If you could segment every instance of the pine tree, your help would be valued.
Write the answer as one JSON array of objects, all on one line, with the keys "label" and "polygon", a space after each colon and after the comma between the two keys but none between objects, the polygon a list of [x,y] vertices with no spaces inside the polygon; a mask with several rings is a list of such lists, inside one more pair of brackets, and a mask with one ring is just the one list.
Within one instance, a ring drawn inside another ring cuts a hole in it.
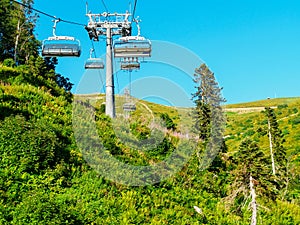
[{"label": "pine tree", "polygon": [[229,195],[234,199],[238,199],[239,208],[247,202],[249,194],[251,197],[250,205],[252,209],[252,215],[251,224],[256,224],[257,216],[257,196],[260,197],[265,196],[273,200],[276,198],[276,187],[273,181],[274,179],[268,167],[269,165],[269,160],[264,153],[258,146],[257,143],[251,140],[247,139],[240,144],[239,151],[233,156],[232,160],[234,167],[232,174],[234,180],[231,186],[232,193]]},{"label": "pine tree", "polygon": [[[200,168],[203,169],[209,166],[214,159],[220,151],[223,144],[223,133],[225,121],[225,117],[222,110],[221,104],[225,102],[225,100],[221,94],[222,88],[220,88],[216,80],[213,72],[203,63],[200,67],[195,70],[194,79],[195,84],[196,82],[196,92],[192,95],[196,106],[194,110],[194,115],[195,129],[199,137],[200,142],[199,143],[201,151],[207,149],[202,157],[201,162]],[[200,155],[198,152],[198,158]]]},{"label": "pine tree", "polygon": [[265,107],[266,111],[265,112],[268,119],[268,134],[270,142],[270,151],[272,162],[272,167],[273,175],[276,176],[276,180],[281,188],[283,188],[285,182],[284,182],[287,176],[287,165],[286,150],[283,146],[284,140],[282,132],[279,127],[277,120],[276,115],[274,110],[268,107]]}]

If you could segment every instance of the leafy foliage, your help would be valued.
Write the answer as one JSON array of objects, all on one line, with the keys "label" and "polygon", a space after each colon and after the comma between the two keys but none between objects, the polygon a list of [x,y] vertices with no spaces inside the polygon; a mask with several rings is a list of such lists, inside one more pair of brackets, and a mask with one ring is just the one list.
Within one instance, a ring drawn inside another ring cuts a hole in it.
[{"label": "leafy foliage", "polygon": [[[300,145],[286,148],[287,143],[295,143],[299,135],[293,132],[300,130],[298,113],[300,105],[291,105],[289,101],[280,103],[280,123],[274,116],[276,111],[270,112],[277,151],[278,168],[288,168],[284,198],[279,198],[277,194],[278,184],[270,174],[269,158],[264,150],[267,142],[266,121],[265,115],[259,114],[240,115],[235,113],[230,114],[227,121],[227,132],[229,136],[222,144],[208,170],[200,171],[196,152],[184,168],[173,176],[155,185],[143,187],[129,187],[111,182],[90,168],[76,144],[72,127],[72,103],[73,97],[70,91],[72,87],[69,79],[55,72],[57,58],[42,58],[38,56],[39,43],[33,35],[36,17],[32,12],[8,0],[0,0],[0,107],[0,224],[248,224],[249,212],[244,207],[247,203],[247,197],[241,189],[247,190],[247,178],[251,172],[257,182],[256,186],[260,197],[259,201],[266,209],[260,209],[260,224],[299,224],[299,179],[299,153]],[[160,162],[175,151],[181,138],[177,124],[183,114],[191,116],[190,110],[177,111],[163,106],[141,101],[152,114],[152,118],[164,120],[167,131],[154,134],[162,137],[160,143],[153,148],[145,149],[134,149],[119,140],[125,136],[130,137],[128,141],[146,141],[150,135],[149,120],[139,107],[130,120],[126,121],[129,128],[116,133],[113,122],[110,118],[104,115],[105,104],[93,104],[87,101],[81,104],[94,110],[97,130],[106,150],[120,161],[137,166],[150,165]],[[207,142],[208,138],[220,136],[222,130],[214,130],[212,124],[217,126],[216,121],[223,123],[221,103],[225,100],[220,95],[221,89],[215,80],[213,73],[204,64],[195,70],[195,80],[198,89],[194,96],[196,105],[195,121],[200,140]],[[281,126],[287,131],[285,137],[280,131]],[[240,143],[248,136],[257,142],[250,140]],[[25,0],[26,4],[33,5],[33,0]],[[194,206],[200,207],[200,214],[194,210]],[[284,159],[285,150],[287,154],[287,166]],[[236,192],[233,204],[230,198]],[[262,101],[264,107],[271,103]],[[293,118],[288,116],[294,112]],[[231,209],[226,206],[231,203]]]},{"label": "leafy foliage", "polygon": [[164,121],[167,129],[175,131],[176,129],[176,123],[174,123],[174,122],[171,118],[168,113],[162,113],[161,115],[160,113],[160,118]]},{"label": "leafy foliage", "polygon": [[[260,177],[254,177],[258,182],[257,187],[260,194],[260,203],[271,211],[259,209],[261,224],[272,223],[279,221],[283,224],[297,224],[300,220],[296,213],[299,209],[298,205],[280,200],[270,201],[268,195],[272,189],[265,188],[269,183],[268,173],[265,167],[256,171],[255,166],[262,166],[267,164],[258,164],[260,158],[269,162],[269,157],[261,157],[255,150],[249,154],[247,145],[233,157],[240,162],[233,162],[227,158],[233,152],[230,145],[226,144],[223,151],[215,158],[213,166],[206,171],[199,171],[197,157],[193,157],[185,167],[173,177],[153,186],[141,187],[128,187],[110,182],[89,168],[85,163],[82,155],[77,148],[72,135],[71,118],[71,105],[64,95],[56,97],[49,90],[36,87],[29,83],[21,85],[16,82],[20,69],[12,68],[6,69],[17,75],[10,77],[10,84],[0,84],[1,118],[0,127],[1,149],[0,222],[4,224],[109,224],[117,223],[128,224],[248,224],[249,211],[242,207],[246,197],[239,194],[232,208],[235,214],[225,207],[231,192],[239,188],[231,185],[232,179],[228,178],[228,173],[234,178],[241,175],[244,170],[239,168],[247,169],[245,161],[249,162],[249,169]],[[99,133],[104,139],[108,149],[119,159],[138,165],[142,165],[160,161],[172,151],[176,145],[176,140],[172,137],[165,138],[157,148],[143,154],[130,150],[119,142],[112,129],[111,120],[102,113],[100,106],[96,111],[96,121]],[[199,214],[193,209],[194,205],[199,206],[204,214]],[[246,117],[241,124],[249,126]],[[136,132],[143,131],[136,128]],[[254,118],[251,123],[256,123]],[[261,137],[266,139],[266,134]],[[298,195],[294,190],[293,195]],[[278,209],[277,205],[283,206]],[[275,186],[271,183],[269,187]]]},{"label": "leafy foliage", "polygon": [[[33,14],[30,8],[26,8],[8,0],[1,0],[0,13],[0,50],[1,54],[0,57],[0,61],[9,58],[13,59],[17,65],[24,64],[28,60],[30,56],[37,57],[40,43],[35,37],[34,33],[35,23],[38,16]],[[33,0],[22,1],[30,6],[33,4]]]}]

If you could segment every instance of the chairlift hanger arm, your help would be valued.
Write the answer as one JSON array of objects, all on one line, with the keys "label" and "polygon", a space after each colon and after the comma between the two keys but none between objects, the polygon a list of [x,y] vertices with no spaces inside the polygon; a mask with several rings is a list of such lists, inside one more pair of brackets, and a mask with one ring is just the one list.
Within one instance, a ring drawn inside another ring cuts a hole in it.
[{"label": "chairlift hanger arm", "polygon": [[141,33],[141,29],[139,23],[140,22],[142,21],[138,18],[140,17],[137,17],[137,18],[133,20],[136,24],[138,31],[137,37],[138,35],[139,37]]},{"label": "chairlift hanger arm", "polygon": [[57,19],[51,20],[54,22],[53,29],[53,37],[56,37],[56,29],[57,23],[61,21],[58,17]]}]

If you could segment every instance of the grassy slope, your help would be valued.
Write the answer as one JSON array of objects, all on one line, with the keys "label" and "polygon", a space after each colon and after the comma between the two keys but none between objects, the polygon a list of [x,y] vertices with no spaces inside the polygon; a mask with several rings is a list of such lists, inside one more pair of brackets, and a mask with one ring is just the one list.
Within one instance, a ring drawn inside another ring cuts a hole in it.
[{"label": "grassy slope", "polygon": [[[289,150],[290,152],[300,147],[299,139],[300,127],[300,123],[297,121],[300,120],[300,98],[278,98],[280,99],[261,100],[261,101],[245,103],[230,105],[228,105],[224,108],[236,108],[259,107],[274,107],[279,125],[285,136],[286,141],[285,145]],[[238,145],[239,141],[244,138],[252,136],[257,139],[257,134],[251,131],[257,132],[256,131],[259,127],[266,128],[266,118],[260,110],[255,112],[246,112],[242,113],[234,112],[227,112],[227,127],[225,136],[227,137],[229,148],[233,149]],[[265,144],[262,146],[267,147],[264,145],[268,144],[266,138],[262,138],[261,141]]]},{"label": "grassy slope", "polygon": [[[123,224],[165,224],[169,222],[175,224],[199,224],[200,218],[193,209],[193,205],[198,205],[203,209],[209,221],[216,221],[220,224],[224,224],[230,220],[235,221],[238,217],[225,211],[217,202],[220,201],[214,195],[201,191],[207,180],[201,177],[201,173],[194,168],[188,172],[195,176],[188,176],[186,171],[181,172],[176,176],[157,186],[141,188],[132,188],[124,187],[105,181],[92,171],[88,171],[79,176],[74,175],[71,188],[58,188],[57,194],[51,193],[54,202],[66,208],[66,214],[73,212],[79,219],[87,224],[94,222],[100,224],[118,223]],[[65,120],[70,122],[70,106],[62,99],[55,98],[48,93],[38,88],[30,86],[8,85],[0,84],[0,92],[2,97],[9,95],[20,99],[24,96],[31,96],[30,100],[24,99],[23,109],[33,114],[40,113],[39,117],[44,117],[51,122],[57,121],[59,114],[64,114]],[[226,133],[229,152],[235,151],[241,140],[247,136],[257,138],[255,132],[259,126],[264,126],[264,116],[261,112],[241,113],[227,113],[228,123]],[[299,157],[298,141],[300,125],[297,121],[299,114],[295,113],[295,109],[300,110],[300,99],[295,99],[282,101],[278,100],[272,102],[271,106],[288,104],[288,107],[276,110],[280,125],[285,134],[286,142],[294,166]],[[178,123],[191,123],[191,117],[188,109],[176,109],[147,102],[141,101],[137,104],[137,110],[136,114],[159,115],[159,113],[167,113]],[[116,97],[117,113],[122,109],[123,97]],[[103,96],[97,99],[93,96],[89,96],[91,102],[97,105],[103,102]],[[263,107],[263,103],[247,103],[245,107]],[[267,147],[267,137],[262,137],[263,146]],[[10,107],[11,101],[3,99],[3,103]],[[43,99],[42,103],[34,100],[36,95],[38,99]],[[243,107],[240,104],[232,107]],[[36,210],[31,212],[36,215]]]},{"label": "grassy slope", "polygon": [[[273,99],[254,102],[230,105],[226,106],[226,108],[232,108],[263,107],[269,106],[274,108],[279,126],[284,135],[285,142],[284,147],[286,148],[289,165],[290,176],[293,177],[291,182],[297,183],[300,177],[300,98],[282,98],[278,99]],[[268,135],[260,135],[259,128],[261,128],[265,131],[267,131],[267,121],[266,117],[261,110],[253,112],[227,112],[227,126],[225,135],[229,153],[232,154],[237,151],[240,143],[247,138],[249,138],[258,142],[260,148],[264,150],[267,155],[270,155]],[[299,189],[298,190],[291,190],[291,192],[296,191],[299,195]]]},{"label": "grassy slope", "polygon": [[[269,99],[252,102],[226,105],[224,107],[225,109],[238,109],[237,112],[226,112],[227,120],[227,124],[225,133],[226,141],[230,152],[236,151],[241,141],[247,138],[253,138],[261,143],[262,148],[268,148],[268,138],[265,136],[260,138],[256,132],[259,127],[266,128],[266,118],[262,112],[265,107],[271,107],[275,109],[277,119],[281,129],[285,135],[285,141],[286,139],[285,147],[287,148],[290,155],[297,158],[297,154],[300,150],[300,121],[300,112],[300,97],[295,97],[293,98],[285,98]],[[185,108],[178,108],[161,105],[141,100],[131,99],[132,102],[136,102],[137,111],[134,114],[147,116],[150,118],[159,116],[160,113],[168,113],[170,116],[179,126],[184,125],[190,127],[192,124],[191,109]],[[92,94],[83,96],[98,105],[104,103],[104,95]],[[122,106],[126,101],[122,96],[116,96],[116,104],[117,114],[123,113]],[[238,111],[243,108],[245,109],[249,108],[250,110]],[[252,108],[257,108],[257,110],[251,110]]]},{"label": "grassy slope", "polygon": [[[252,110],[240,112],[226,112],[227,120],[227,124],[225,134],[225,138],[228,149],[230,155],[237,151],[240,144],[245,138],[250,138],[258,142],[260,147],[269,155],[269,144],[267,135],[261,135],[257,132],[259,128],[267,131],[267,121],[265,116],[262,112],[265,107],[274,107],[280,128],[283,131],[285,140],[284,146],[287,150],[291,172],[296,179],[298,179],[300,174],[300,124],[300,105],[300,98],[281,98],[279,99],[270,99],[253,102],[230,105],[226,105],[224,109],[245,108],[258,108],[258,110]],[[191,118],[191,109],[183,109],[159,105],[157,104],[144,101],[140,101],[136,102],[137,110],[135,114],[139,114],[143,115],[151,113],[155,116],[159,115],[161,113],[168,113],[170,116],[176,123],[190,126],[193,122]],[[121,113],[122,104],[125,100],[120,96],[116,97],[117,112]],[[146,104],[147,110],[145,107]]]},{"label": "grassy slope", "polygon": [[[116,95],[115,99],[116,109],[116,115],[124,114],[124,111],[122,109],[123,104],[127,102],[134,102],[137,110],[133,114],[137,116],[139,115],[149,118],[147,119],[159,118],[159,115],[163,113],[167,113],[174,122],[180,126],[186,125],[190,127],[192,125],[191,116],[191,108],[178,108],[162,105],[157,104],[150,102],[133,98],[126,100],[124,96]],[[88,94],[86,95],[76,95],[76,98],[81,98],[89,101],[94,106],[98,107],[105,102],[105,94]]]},{"label": "grassy slope", "polygon": [[237,108],[254,107],[267,107],[276,106],[284,104],[291,104],[295,103],[300,102],[300,97],[295,97],[291,98],[282,98],[268,99],[251,102],[242,103],[226,105],[226,108]]}]

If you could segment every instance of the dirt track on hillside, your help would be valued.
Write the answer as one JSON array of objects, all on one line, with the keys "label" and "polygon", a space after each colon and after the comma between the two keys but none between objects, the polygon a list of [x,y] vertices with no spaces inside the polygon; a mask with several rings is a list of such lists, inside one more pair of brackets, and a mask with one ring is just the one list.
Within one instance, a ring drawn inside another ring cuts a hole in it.
[{"label": "dirt track on hillside", "polygon": [[[244,108],[224,108],[225,112],[233,112],[242,114],[245,113],[256,112],[260,112],[266,109],[264,108],[266,107],[246,107]],[[270,107],[274,109],[278,107],[274,106],[272,107]]]}]

